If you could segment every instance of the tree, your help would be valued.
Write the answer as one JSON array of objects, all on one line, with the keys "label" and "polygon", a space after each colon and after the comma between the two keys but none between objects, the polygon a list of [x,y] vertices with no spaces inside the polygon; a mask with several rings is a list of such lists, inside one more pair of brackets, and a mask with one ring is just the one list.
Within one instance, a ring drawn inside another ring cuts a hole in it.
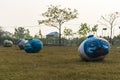
[{"label": "tree", "polygon": [[72,36],[73,34],[72,29],[66,28],[64,30],[64,34],[67,38],[67,36]]},{"label": "tree", "polygon": [[4,34],[2,36],[3,39],[9,39],[7,40],[12,39],[14,38],[14,35],[11,33],[7,31],[4,31]]},{"label": "tree", "polygon": [[1,26],[0,27],[0,46],[2,43],[2,37],[4,33],[4,32]]},{"label": "tree", "polygon": [[35,34],[34,37],[35,38],[40,39],[39,35]]},{"label": "tree", "polygon": [[80,38],[82,34],[82,37],[86,37],[89,32],[90,34],[91,29],[90,31],[90,26],[86,23],[82,23],[80,26],[80,30],[79,28],[78,33],[80,36]]},{"label": "tree", "polygon": [[61,27],[64,23],[69,21],[70,20],[77,18],[77,16],[78,14],[76,9],[72,10],[69,8],[64,8],[62,9],[58,7],[60,6],[56,6],[50,5],[52,6],[49,6],[47,11],[41,15],[46,18],[44,19],[46,20],[38,20],[39,25],[40,24],[43,24],[57,28],[59,31],[59,45],[61,45]]},{"label": "tree", "polygon": [[4,30],[3,32],[1,25],[0,28],[0,39],[4,33]]},{"label": "tree", "polygon": [[97,24],[93,26],[91,30],[93,33],[95,35],[98,29],[98,25]]},{"label": "tree", "polygon": [[43,37],[41,31],[41,29],[39,29],[39,34],[41,40]]},{"label": "tree", "polygon": [[30,37],[30,33],[29,29],[25,29],[24,33],[24,37],[25,39],[29,39],[33,37],[31,35]]},{"label": "tree", "polygon": [[112,43],[113,34],[113,30],[115,26],[116,28],[119,24],[118,25],[118,20],[120,17],[120,16],[119,12],[115,12],[104,16],[101,16],[101,21],[100,19],[99,23],[109,28],[110,30],[110,43]]},{"label": "tree", "polygon": [[25,29],[24,27],[17,27],[19,28],[15,28],[15,33],[14,34],[17,39],[23,39],[24,38],[28,39],[32,36],[30,36],[30,32],[29,29]]}]

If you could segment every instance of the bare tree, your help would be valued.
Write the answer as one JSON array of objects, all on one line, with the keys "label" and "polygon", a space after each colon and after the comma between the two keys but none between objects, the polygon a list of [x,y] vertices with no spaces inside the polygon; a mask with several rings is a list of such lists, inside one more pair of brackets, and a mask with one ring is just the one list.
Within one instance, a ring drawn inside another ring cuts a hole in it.
[{"label": "bare tree", "polygon": [[110,39],[110,43],[112,43],[113,34],[113,30],[116,26],[117,28],[119,24],[118,21],[120,17],[120,13],[119,12],[115,12],[104,16],[101,16],[101,20],[99,22],[100,24],[105,26],[110,29],[110,37],[109,35]]}]

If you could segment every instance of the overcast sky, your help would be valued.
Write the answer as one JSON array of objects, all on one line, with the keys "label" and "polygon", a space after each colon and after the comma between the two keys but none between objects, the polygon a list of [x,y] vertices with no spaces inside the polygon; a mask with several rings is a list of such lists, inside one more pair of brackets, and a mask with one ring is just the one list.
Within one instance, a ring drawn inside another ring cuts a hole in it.
[{"label": "overcast sky", "polygon": [[[35,34],[39,32],[38,31],[39,27],[37,27],[38,24],[37,20],[39,20],[42,13],[46,11],[49,5],[61,5],[61,7],[71,8],[73,9],[77,9],[79,14],[79,15],[78,19],[73,20],[69,22],[68,21],[68,25],[71,25],[75,27],[71,29],[77,30],[78,29],[80,24],[85,22],[91,25],[97,24],[97,22],[100,18],[103,15],[108,14],[114,12],[120,12],[120,1],[118,0],[0,0],[0,26],[4,27],[2,28],[4,29],[13,32],[13,31],[16,25],[18,27],[22,27],[26,26],[26,28],[29,28],[31,32],[31,34]],[[51,31],[56,31],[56,29],[54,28],[45,27],[41,26],[42,32],[44,34],[49,33]],[[32,28],[28,27],[31,26],[32,26]],[[64,24],[63,27],[65,26]],[[36,27],[34,27],[35,25]]]}]

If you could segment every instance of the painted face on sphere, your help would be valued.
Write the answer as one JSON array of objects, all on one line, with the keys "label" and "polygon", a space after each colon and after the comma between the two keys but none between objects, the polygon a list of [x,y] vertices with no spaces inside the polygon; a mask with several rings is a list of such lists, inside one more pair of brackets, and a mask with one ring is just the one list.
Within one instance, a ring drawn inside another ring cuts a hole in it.
[{"label": "painted face on sphere", "polygon": [[96,58],[100,56],[103,56],[109,53],[109,47],[110,47],[108,42],[105,40],[100,38],[90,37],[86,40],[86,41],[84,45],[84,49],[87,56],[91,58]]},{"label": "painted face on sphere", "polygon": [[40,40],[36,39],[30,39],[24,46],[24,50],[28,53],[36,53],[40,51],[42,49],[43,45],[43,44]]}]

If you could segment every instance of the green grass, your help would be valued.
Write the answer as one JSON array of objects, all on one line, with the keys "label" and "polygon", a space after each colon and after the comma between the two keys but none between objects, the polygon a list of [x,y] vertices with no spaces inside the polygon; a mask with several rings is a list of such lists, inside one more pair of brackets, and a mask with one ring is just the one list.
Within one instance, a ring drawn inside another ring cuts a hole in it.
[{"label": "green grass", "polygon": [[109,54],[107,56],[103,61],[93,62],[88,62],[82,61],[78,55],[78,47],[43,47],[43,48],[39,53],[33,54],[27,54],[25,51],[21,50],[17,47],[8,47],[10,48],[4,47],[0,47],[0,80],[120,80],[120,49],[115,47],[112,47]]}]

